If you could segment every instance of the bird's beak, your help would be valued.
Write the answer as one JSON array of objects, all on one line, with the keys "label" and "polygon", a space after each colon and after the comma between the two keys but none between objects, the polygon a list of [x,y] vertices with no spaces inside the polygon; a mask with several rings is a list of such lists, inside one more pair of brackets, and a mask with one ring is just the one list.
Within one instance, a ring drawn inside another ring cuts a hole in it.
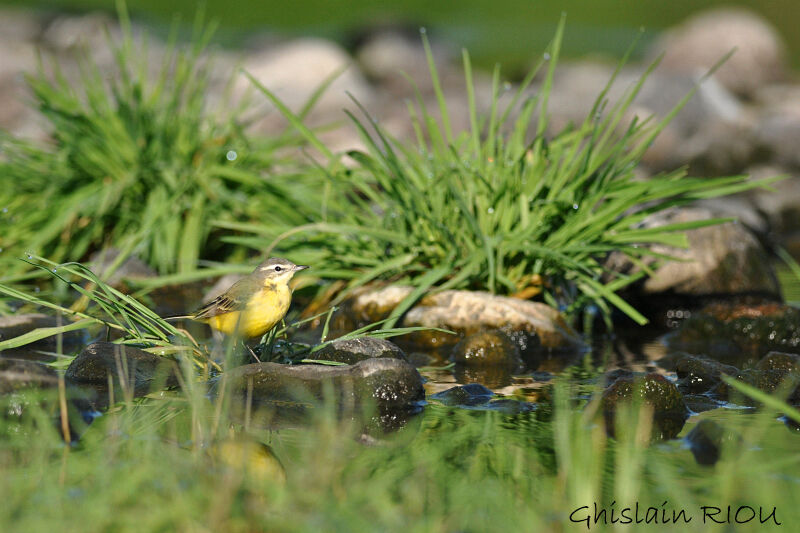
[{"label": "bird's beak", "polygon": [[294,270],[297,271],[305,270],[306,269],[310,267],[306,265],[295,265]]}]

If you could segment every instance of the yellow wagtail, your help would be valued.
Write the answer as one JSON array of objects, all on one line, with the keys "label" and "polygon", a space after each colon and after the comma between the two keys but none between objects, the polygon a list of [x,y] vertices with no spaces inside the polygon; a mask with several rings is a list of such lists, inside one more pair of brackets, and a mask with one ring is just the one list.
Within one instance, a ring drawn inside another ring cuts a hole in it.
[{"label": "yellow wagtail", "polygon": [[289,261],[281,258],[271,258],[257,266],[251,274],[235,283],[226,291],[191,315],[172,318],[187,318],[207,323],[214,329],[226,334],[246,338],[260,337],[266,333],[284,317],[290,306],[292,292],[288,284],[294,273],[309,267],[301,265],[296,265]]}]

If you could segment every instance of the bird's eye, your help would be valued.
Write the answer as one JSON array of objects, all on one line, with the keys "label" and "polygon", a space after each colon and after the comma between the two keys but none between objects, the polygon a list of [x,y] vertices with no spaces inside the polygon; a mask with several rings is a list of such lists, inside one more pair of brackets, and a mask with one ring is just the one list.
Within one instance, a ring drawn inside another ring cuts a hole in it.
[{"label": "bird's eye", "polygon": [[275,271],[277,272],[279,272],[283,269],[279,266],[275,266]]}]

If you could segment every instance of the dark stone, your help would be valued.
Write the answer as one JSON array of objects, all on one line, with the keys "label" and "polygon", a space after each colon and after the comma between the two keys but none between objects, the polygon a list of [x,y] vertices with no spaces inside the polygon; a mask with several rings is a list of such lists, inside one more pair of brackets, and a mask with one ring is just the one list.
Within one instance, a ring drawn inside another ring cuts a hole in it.
[{"label": "dark stone", "polygon": [[735,376],[738,372],[737,368],[710,359],[692,356],[684,356],[684,357],[678,361],[675,368],[678,378],[678,388],[681,392],[695,394],[705,393],[715,389],[721,381],[721,376],[726,375]]},{"label": "dark stone", "polygon": [[177,365],[173,360],[147,352],[138,348],[106,342],[96,342],[86,347],[72,362],[66,372],[65,377],[73,382],[107,386],[109,374],[116,385],[120,385],[124,388],[132,386],[135,395],[148,394],[154,385],[177,386]]},{"label": "dark stone", "polygon": [[458,364],[473,367],[505,367],[517,372],[521,371],[523,365],[518,346],[504,332],[497,330],[488,330],[469,335],[460,341],[452,350],[450,360]]},{"label": "dark stone", "polygon": [[327,345],[319,351],[311,354],[308,359],[333,361],[352,365],[365,360],[375,358],[391,358],[407,360],[405,353],[395,344],[385,339],[363,337],[358,339],[336,340]]},{"label": "dark stone", "polygon": [[508,367],[502,366],[494,366],[474,367],[458,364],[453,367],[453,376],[458,383],[473,384],[481,384],[491,388],[498,388],[507,386],[512,383],[512,372]]},{"label": "dark stone", "polygon": [[275,363],[256,363],[232,369],[225,374],[228,383],[235,394],[246,397],[251,397],[254,404],[271,405],[286,404],[294,406],[333,399],[340,408],[355,409],[367,402],[373,401],[381,414],[414,408],[416,403],[425,399],[421,377],[415,368],[403,360],[392,358],[366,359],[354,365],[331,366],[321,365],[283,365]]},{"label": "dark stone", "polygon": [[[15,338],[40,328],[50,328],[64,326],[71,323],[70,319],[38,314],[20,314],[11,316],[0,317],[0,342]],[[32,351],[38,350],[52,352],[58,350],[58,335],[53,335],[8,351],[8,353],[15,353],[19,352],[28,354]],[[84,330],[73,330],[61,334],[61,346],[63,351],[70,351],[85,342],[86,334]]]},{"label": "dark stone", "polygon": [[722,403],[715,400],[709,396],[700,394],[688,394],[684,396],[684,401],[689,409],[694,413],[700,413],[718,408],[722,406]]},{"label": "dark stone", "polygon": [[800,355],[774,351],[769,353],[757,363],[755,368],[758,370],[783,370],[789,372],[797,373],[800,372]]},{"label": "dark stone", "polygon": [[714,359],[732,363],[739,367],[752,366],[756,361],[772,351],[778,351],[788,353],[800,353],[800,310],[784,304],[772,303],[753,305],[716,303],[709,305],[683,322],[680,328],[668,336],[666,340],[669,348],[697,354],[702,353]]},{"label": "dark stone", "polygon": [[604,376],[604,381],[606,388],[612,384],[620,378],[632,379],[634,377],[634,373],[631,370],[618,368],[610,371],[606,372]]},{"label": "dark stone", "polygon": [[724,431],[722,427],[714,421],[708,420],[702,420],[696,424],[694,428],[688,433],[685,439],[698,464],[705,465],[714,465],[718,460],[720,456],[720,450],[722,443]]},{"label": "dark stone", "polygon": [[674,438],[679,434],[689,414],[688,409],[680,393],[675,385],[660,374],[652,373],[639,377],[620,377],[604,391],[601,400],[601,409],[605,418],[607,430],[611,436],[615,435],[616,413],[621,402],[628,403],[635,399],[652,408],[653,412],[653,438],[658,440]]},{"label": "dark stone", "polygon": [[650,373],[640,378],[622,377],[618,379],[604,391],[601,402],[604,411],[615,411],[620,402],[629,402],[635,397],[654,408],[654,414],[674,414],[687,415],[688,411],[682,397],[675,384],[660,374]]},{"label": "dark stone", "polygon": [[457,386],[435,394],[431,396],[431,399],[437,400],[448,406],[464,405],[469,406],[473,406],[487,403],[493,398],[494,394],[489,388],[477,383],[472,383],[464,385]]},{"label": "dark stone", "polygon": [[34,361],[11,359],[0,359],[0,394],[5,394],[26,388],[49,388],[57,386],[58,380],[56,371],[52,368],[43,364]]},{"label": "dark stone", "polygon": [[[786,401],[791,404],[800,404],[800,388],[798,388],[799,378],[798,374],[780,368],[762,370],[751,367],[736,374],[735,379],[767,393],[772,394],[780,391],[785,393]],[[741,405],[758,405],[757,401],[731,387],[722,381],[712,392],[733,403]]]}]

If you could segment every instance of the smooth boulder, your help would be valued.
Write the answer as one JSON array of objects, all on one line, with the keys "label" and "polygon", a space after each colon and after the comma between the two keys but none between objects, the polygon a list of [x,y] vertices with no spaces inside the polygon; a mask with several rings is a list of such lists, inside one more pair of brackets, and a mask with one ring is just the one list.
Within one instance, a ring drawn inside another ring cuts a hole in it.
[{"label": "smooth boulder", "polygon": [[405,353],[394,343],[385,339],[365,337],[354,339],[335,340],[317,352],[310,354],[309,359],[332,361],[352,365],[364,360],[376,358],[391,358],[407,361]]},{"label": "smooth boulder", "polygon": [[115,385],[125,388],[130,386],[136,395],[149,393],[154,386],[176,386],[178,367],[175,361],[137,348],[108,342],[96,342],[87,346],[72,362],[67,369],[64,377],[74,382],[103,386],[108,385],[110,375]]},{"label": "smooth boulder", "polygon": [[416,368],[402,360],[394,358],[374,358],[362,361],[354,365],[287,365],[266,362],[247,365],[230,370],[223,377],[234,394],[251,399],[254,405],[294,405],[332,400],[341,408],[357,408],[367,402],[373,402],[381,414],[411,408],[424,398],[422,379]]}]

